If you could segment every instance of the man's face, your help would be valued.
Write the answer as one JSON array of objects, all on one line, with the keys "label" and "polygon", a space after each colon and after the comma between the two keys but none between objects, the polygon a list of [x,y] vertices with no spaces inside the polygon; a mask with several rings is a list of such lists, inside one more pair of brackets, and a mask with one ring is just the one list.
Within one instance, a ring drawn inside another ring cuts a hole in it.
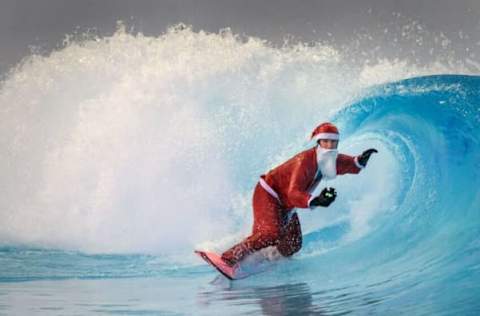
[{"label": "man's face", "polygon": [[338,140],[320,139],[319,142],[320,146],[325,149],[337,149],[338,144]]}]

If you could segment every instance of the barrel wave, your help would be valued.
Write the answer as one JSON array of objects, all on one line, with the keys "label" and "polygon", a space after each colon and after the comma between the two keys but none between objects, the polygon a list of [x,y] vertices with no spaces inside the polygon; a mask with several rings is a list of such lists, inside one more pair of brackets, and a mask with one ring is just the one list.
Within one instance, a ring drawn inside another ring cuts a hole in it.
[{"label": "barrel wave", "polygon": [[[352,70],[339,69],[337,55],[327,47],[306,48],[276,51],[253,39],[244,44],[231,35],[196,34],[188,31],[174,31],[156,40],[119,33],[107,41],[90,41],[72,45],[44,59],[30,61],[7,78],[2,86],[2,175],[5,195],[0,200],[2,225],[0,232],[0,310],[15,313],[28,311],[27,307],[8,303],[22,288],[26,298],[57,294],[57,302],[67,313],[169,314],[194,315],[262,313],[266,315],[367,315],[476,315],[480,310],[480,131],[480,76],[449,75],[420,76],[395,82],[344,86]],[[312,145],[303,138],[320,120],[331,119],[341,130],[340,152],[356,154],[372,146],[379,150],[361,175],[338,177],[324,185],[337,187],[338,199],[329,209],[299,210],[304,234],[304,247],[298,255],[273,265],[264,273],[231,283],[220,277],[191,253],[196,246],[221,251],[247,233],[251,224],[250,195],[259,175],[286,158]],[[30,311],[47,314],[60,308],[40,299],[29,304]],[[318,71],[338,70],[331,81]],[[137,63],[118,63],[138,57]],[[126,47],[131,49],[129,56],[122,55]],[[175,59],[167,53],[177,49]],[[104,71],[96,76],[99,64]],[[319,112],[318,100],[324,101]],[[116,63],[104,64],[114,58]]]},{"label": "barrel wave", "polygon": [[[478,185],[479,141],[480,131],[478,126],[480,115],[478,88],[480,84],[480,78],[464,76],[434,76],[411,79],[374,88],[370,91],[370,95],[336,114],[337,122],[355,143],[370,139],[380,141],[394,156],[401,172],[392,180],[396,182],[395,206],[375,219],[374,227],[366,237],[319,257],[309,258],[308,263],[315,274],[328,275],[327,279],[337,282],[340,278],[343,286],[361,285],[363,293],[368,292],[379,300],[394,310],[415,314],[475,314],[478,310],[479,289],[475,283],[478,279],[479,223],[479,196]],[[328,238],[330,230],[322,238]],[[338,266],[344,267],[340,274]]]}]

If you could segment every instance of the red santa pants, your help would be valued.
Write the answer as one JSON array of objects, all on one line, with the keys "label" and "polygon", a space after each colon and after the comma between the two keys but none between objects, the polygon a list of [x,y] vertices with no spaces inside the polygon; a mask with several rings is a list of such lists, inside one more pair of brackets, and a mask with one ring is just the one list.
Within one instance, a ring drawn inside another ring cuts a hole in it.
[{"label": "red santa pants", "polygon": [[240,261],[248,254],[269,246],[276,246],[280,253],[284,256],[290,256],[299,251],[302,245],[302,236],[300,224],[297,214],[294,214],[288,222],[288,210],[283,209],[278,200],[265,191],[258,183],[253,194],[253,210],[254,220],[252,234],[248,237],[222,254],[222,259],[232,265]]}]

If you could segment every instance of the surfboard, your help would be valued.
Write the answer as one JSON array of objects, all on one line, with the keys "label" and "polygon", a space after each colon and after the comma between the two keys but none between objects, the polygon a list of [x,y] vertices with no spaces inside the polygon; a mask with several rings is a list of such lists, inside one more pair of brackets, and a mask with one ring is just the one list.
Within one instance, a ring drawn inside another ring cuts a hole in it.
[{"label": "surfboard", "polygon": [[228,279],[233,280],[243,279],[255,274],[261,273],[271,268],[273,263],[279,262],[279,257],[268,253],[269,248],[264,251],[260,251],[254,254],[248,256],[243,260],[232,267],[222,260],[218,254],[207,251],[195,250],[194,252]]},{"label": "surfboard", "polygon": [[197,254],[209,264],[217,270],[228,279],[233,280],[237,279],[237,273],[238,265],[232,267],[227,264],[222,260],[220,256],[212,252],[203,251],[197,250],[195,250],[196,255]]}]

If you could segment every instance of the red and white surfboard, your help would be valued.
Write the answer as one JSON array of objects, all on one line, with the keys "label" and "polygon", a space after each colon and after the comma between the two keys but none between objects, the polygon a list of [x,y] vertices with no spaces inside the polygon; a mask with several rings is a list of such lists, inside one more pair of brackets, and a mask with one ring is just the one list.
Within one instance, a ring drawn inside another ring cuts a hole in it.
[{"label": "red and white surfboard", "polygon": [[276,263],[280,261],[281,257],[269,254],[268,249],[264,249],[264,252],[260,251],[254,254],[249,255],[243,260],[232,267],[222,260],[220,256],[212,252],[196,250],[194,252],[228,279],[233,280],[243,279],[255,274],[263,272],[271,268]]},{"label": "red and white surfboard", "polygon": [[230,266],[222,260],[220,256],[212,252],[202,251],[200,251],[196,250],[195,253],[199,255],[202,258],[208,263],[215,268],[222,274],[226,277],[231,280],[234,280],[238,278],[236,271],[237,272],[238,265],[237,265],[233,267]]}]

